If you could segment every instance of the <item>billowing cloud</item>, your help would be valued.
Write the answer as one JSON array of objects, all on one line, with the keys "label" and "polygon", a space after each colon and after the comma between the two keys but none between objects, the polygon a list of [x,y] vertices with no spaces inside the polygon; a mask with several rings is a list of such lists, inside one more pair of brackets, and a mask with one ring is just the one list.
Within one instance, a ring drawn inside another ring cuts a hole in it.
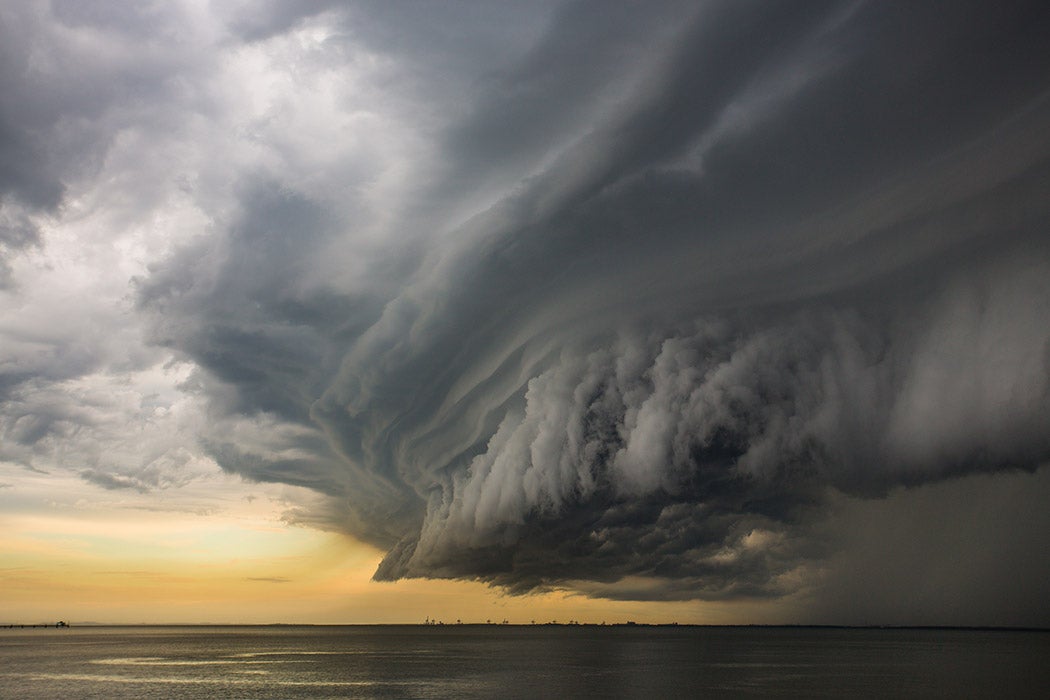
[{"label": "billowing cloud", "polygon": [[[153,63],[128,62],[128,87],[56,108],[56,125],[81,112],[93,123],[67,175],[57,159],[25,151],[33,166],[0,179],[0,192],[30,214],[56,212],[114,172],[143,196],[131,205],[106,192],[106,221],[176,220],[134,240],[150,248],[121,280],[133,279],[121,328],[144,335],[135,371],[173,359],[183,363],[177,390],[194,439],[158,446],[156,454],[202,455],[251,480],[309,487],[328,499],[293,512],[299,522],[345,531],[388,551],[376,577],[479,578],[518,593],[558,586],[612,599],[797,598],[831,580],[851,590],[858,581],[826,573],[852,539],[828,534],[841,502],[864,504],[960,478],[1009,478],[1050,462],[1050,93],[1047,9],[1040,3],[926,5],[853,2],[769,3],[572,3],[404,6],[381,3],[267,3],[207,16],[198,8],[134,21],[55,4],[51,21],[95,34],[127,32],[132,54],[155,56]],[[27,455],[61,426],[109,424],[98,411],[30,398],[27,381],[54,387],[101,371],[117,375],[120,355],[101,338],[85,351],[83,366],[22,360],[10,373],[9,432]],[[108,489],[164,489],[182,468],[130,457],[121,466],[83,465],[80,477]],[[199,48],[192,60],[155,47],[164,27],[181,27]],[[173,159],[167,170],[128,160],[128,142]],[[11,250],[49,239],[19,228]],[[3,112],[5,130],[29,128]],[[14,139],[25,150],[48,140]]]},{"label": "billowing cloud", "polygon": [[[247,273],[243,261],[258,256],[262,240],[216,275],[225,284],[256,279],[255,302],[298,299],[291,319],[272,308],[258,334],[239,335],[229,322],[210,327],[207,350],[176,339],[252,408],[321,429],[344,485],[316,483],[384,527],[376,543],[393,548],[377,575],[477,577],[520,590],[568,582],[650,577],[666,581],[649,595],[695,596],[776,595],[792,590],[792,571],[820,552],[804,534],[831,490],[863,496],[976,471],[1033,469],[1050,455],[1046,426],[1050,291],[1044,234],[1048,107],[1037,71],[1046,51],[1024,12],[988,18],[965,8],[947,22],[923,9],[728,4],[687,15],[679,32],[645,26],[664,40],[654,53],[632,63],[649,73],[613,100],[603,96],[603,55],[642,44],[622,26],[598,38],[593,62],[552,71],[533,51],[446,129],[445,154],[467,175],[515,162],[528,178],[436,243],[380,311],[363,299],[343,296],[344,314],[321,319],[341,301],[325,298],[312,315],[307,300],[280,290],[297,257],[263,258]],[[268,461],[228,460],[243,473],[298,482],[308,470],[298,460]],[[294,225],[307,256],[311,215],[304,212]],[[263,227],[248,213],[231,240]],[[166,287],[151,282],[146,299],[168,299]],[[556,24],[538,46],[566,41]],[[208,296],[223,305],[236,295]]]}]

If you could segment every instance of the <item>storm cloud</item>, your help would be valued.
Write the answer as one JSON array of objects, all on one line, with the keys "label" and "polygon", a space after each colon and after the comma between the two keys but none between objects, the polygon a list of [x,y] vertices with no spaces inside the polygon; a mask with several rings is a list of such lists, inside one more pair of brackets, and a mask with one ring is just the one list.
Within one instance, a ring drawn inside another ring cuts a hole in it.
[{"label": "storm cloud", "polygon": [[[861,506],[959,480],[1034,473],[1050,460],[1050,120],[1050,12],[1044,3],[885,3],[879,2],[674,3],[437,4],[418,8],[380,3],[267,4],[222,15],[220,39],[193,62],[156,61],[151,69],[173,77],[144,98],[187,116],[179,138],[201,139],[226,160],[220,175],[207,172],[208,157],[182,158],[180,188],[208,222],[134,275],[132,312],[149,345],[194,368],[179,389],[205,407],[192,424],[197,447],[225,469],[253,480],[307,486],[329,497],[325,508],[296,512],[300,522],[347,532],[388,552],[375,576],[482,579],[517,594],[558,587],[621,600],[783,598],[814,589],[824,566],[860,540],[832,536],[828,523],[844,500]],[[25,208],[58,210],[64,191],[57,160],[40,156],[40,138],[13,138],[28,117],[0,111],[0,158],[30,165],[0,169],[0,196]],[[263,110],[240,116],[233,83],[195,84],[210,59],[254,66],[266,56],[283,78],[243,98],[267,103]],[[81,476],[106,488],[163,489],[165,471],[89,466]],[[20,413],[15,440],[29,448],[48,434],[49,416],[40,407]],[[109,94],[78,103],[117,124],[128,96]],[[119,30],[143,37],[171,18],[152,17]],[[30,246],[37,234],[9,226],[6,248]],[[168,121],[150,113],[143,130],[161,135]],[[104,148],[99,135],[77,152]],[[83,12],[65,22],[101,22]],[[942,487],[949,501],[969,491]]]}]

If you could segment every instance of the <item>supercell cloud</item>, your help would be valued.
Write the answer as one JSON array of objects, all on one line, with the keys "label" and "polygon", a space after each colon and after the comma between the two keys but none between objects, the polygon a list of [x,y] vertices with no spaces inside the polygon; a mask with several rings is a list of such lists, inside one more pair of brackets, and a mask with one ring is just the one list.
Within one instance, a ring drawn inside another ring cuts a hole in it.
[{"label": "supercell cloud", "polygon": [[[65,152],[93,159],[135,130],[194,176],[174,183],[171,196],[191,199],[204,222],[134,275],[132,313],[145,330],[149,352],[167,352],[196,368],[180,389],[203,405],[194,448],[248,479],[305,486],[329,496],[326,508],[297,511],[300,522],[346,531],[387,551],[376,577],[478,578],[518,593],[558,586],[612,598],[693,599],[790,596],[805,588],[836,545],[822,525],[844,498],[864,502],[962,477],[1036,471],[1050,459],[1050,14],[1045,3],[812,2],[441,4],[413,8],[385,3],[266,4],[229,11],[207,32],[198,14],[105,19],[106,8],[51,20],[133,35],[154,61],[107,94],[39,100],[39,110],[67,111],[41,123],[16,98],[28,86],[6,69],[1,139],[4,256],[37,244],[38,232],[17,217],[58,211],[80,173],[63,173],[48,131],[66,133]],[[114,488],[159,484],[128,467],[84,472],[85,479]],[[166,22],[193,34],[204,49],[192,59],[170,57]],[[246,87],[236,72],[262,65],[278,77]],[[210,60],[227,72],[211,78]]]}]

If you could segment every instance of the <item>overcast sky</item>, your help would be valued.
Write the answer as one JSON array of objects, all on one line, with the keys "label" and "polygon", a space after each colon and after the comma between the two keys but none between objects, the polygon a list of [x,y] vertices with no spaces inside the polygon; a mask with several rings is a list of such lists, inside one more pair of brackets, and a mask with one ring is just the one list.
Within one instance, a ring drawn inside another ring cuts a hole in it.
[{"label": "overcast sky", "polygon": [[801,622],[1050,625],[1050,161],[1050,5],[1044,2],[281,2],[122,2],[54,0],[0,5],[0,505],[9,513],[127,498],[136,508],[205,513],[265,493],[290,524],[345,535],[385,552],[375,578],[467,579],[516,594],[560,590],[613,600],[778,601]]}]

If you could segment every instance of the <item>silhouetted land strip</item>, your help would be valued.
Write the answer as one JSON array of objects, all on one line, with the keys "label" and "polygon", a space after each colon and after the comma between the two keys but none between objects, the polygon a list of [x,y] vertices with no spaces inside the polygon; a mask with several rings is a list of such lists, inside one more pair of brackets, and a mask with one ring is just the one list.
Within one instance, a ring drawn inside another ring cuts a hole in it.
[{"label": "silhouetted land strip", "polygon": [[1050,627],[974,626],[930,625],[849,625],[813,624],[716,624],[622,622],[600,623],[568,622],[547,621],[530,623],[480,622],[378,623],[319,623],[256,623],[252,624],[220,623],[123,623],[114,624],[93,622],[20,624],[16,623],[0,624],[0,629],[68,629],[73,627],[84,628],[302,628],[366,628],[399,627],[485,628],[498,627],[523,628],[575,627],[628,629],[633,628],[733,629],[774,630],[814,630],[961,631],[986,632],[1022,632],[1045,633],[1050,632]]}]

